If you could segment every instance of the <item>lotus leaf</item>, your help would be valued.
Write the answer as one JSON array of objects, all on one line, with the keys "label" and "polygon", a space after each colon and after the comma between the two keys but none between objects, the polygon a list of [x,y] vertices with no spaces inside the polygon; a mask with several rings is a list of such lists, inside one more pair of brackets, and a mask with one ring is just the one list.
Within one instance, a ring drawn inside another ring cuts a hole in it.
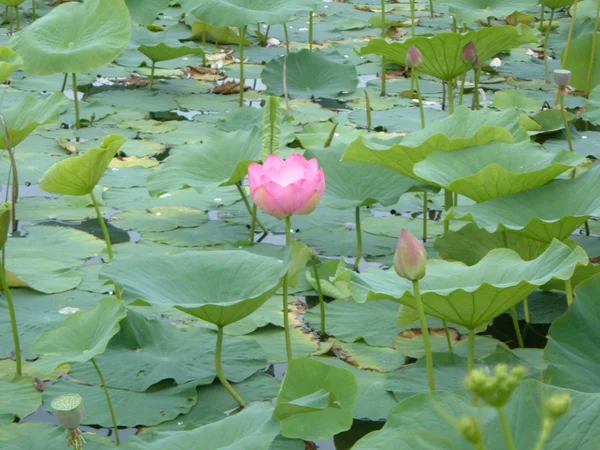
[{"label": "lotus leaf", "polygon": [[168,7],[170,0],[124,0],[129,10],[132,22],[142,24],[144,25],[151,24],[155,21],[157,15]]},{"label": "lotus leaf", "polygon": [[600,125],[600,86],[596,86],[592,91],[586,103],[585,109],[584,118],[590,122],[595,125]]},{"label": "lotus leaf", "polygon": [[[16,423],[0,426],[0,440],[4,450],[21,450],[25,448],[29,450],[48,450],[54,446],[58,448],[63,446],[69,440],[69,431],[63,428],[53,425],[36,422],[28,422],[19,424]],[[93,433],[85,434],[86,444],[86,450],[99,450],[114,449],[114,443],[110,438]]]},{"label": "lotus leaf", "polygon": [[132,40],[139,46],[138,50],[153,62],[160,62],[179,58],[190,54],[203,55],[204,51],[201,48],[184,44],[175,38],[173,38],[166,32],[154,32],[145,27],[134,27]]},{"label": "lotus leaf", "polygon": [[563,8],[569,6],[573,4],[574,0],[539,0],[541,5],[551,9],[556,9]]},{"label": "lotus leaf", "polygon": [[[428,261],[427,273],[421,282],[422,296],[425,313],[473,329],[482,326],[509,309],[538,288],[554,278],[569,280],[578,266],[587,265],[589,260],[584,250],[578,247],[573,249],[555,239],[545,252],[532,261],[523,261],[516,252],[508,249],[496,249],[489,252],[483,259],[473,266],[467,266],[461,263],[438,260]],[[393,300],[414,309],[414,296],[410,282],[401,278],[393,271],[368,271],[359,275],[353,273],[352,286],[353,297],[358,301],[379,300]]]},{"label": "lotus leaf", "polygon": [[83,3],[75,2],[64,3],[52,9],[52,11],[17,34],[8,43],[24,60],[23,70],[29,73],[39,75],[49,75],[60,72],[79,73],[96,69],[111,62],[126,50],[131,34],[131,19],[124,0],[112,0],[108,2],[101,0],[88,0]]},{"label": "lotus leaf", "polygon": [[[569,84],[577,89],[587,91],[588,87],[588,73],[592,74],[589,87],[590,91],[600,84],[600,46],[595,45],[595,55],[592,61],[587,57],[583,57],[580,55],[588,55],[592,54],[594,47],[594,32],[584,33],[572,40],[569,53],[566,60],[563,62],[564,68],[570,70],[572,74],[571,79]],[[593,64],[590,72],[590,63]]]},{"label": "lotus leaf", "polygon": [[41,393],[33,388],[30,382],[24,379],[16,379],[11,382],[0,380],[0,424],[12,423],[16,417],[23,418],[35,412],[39,407],[41,403]]},{"label": "lotus leaf", "polygon": [[437,4],[448,6],[450,14],[455,17],[458,23],[471,23],[480,20],[484,20],[490,17],[502,19],[506,16],[518,11],[526,11],[532,9],[536,4],[536,0],[522,0],[512,1],[508,3],[503,0],[436,0]]},{"label": "lotus leaf", "polygon": [[0,83],[4,83],[13,72],[23,64],[22,58],[15,52],[11,49],[7,47],[2,46],[0,49]]}]

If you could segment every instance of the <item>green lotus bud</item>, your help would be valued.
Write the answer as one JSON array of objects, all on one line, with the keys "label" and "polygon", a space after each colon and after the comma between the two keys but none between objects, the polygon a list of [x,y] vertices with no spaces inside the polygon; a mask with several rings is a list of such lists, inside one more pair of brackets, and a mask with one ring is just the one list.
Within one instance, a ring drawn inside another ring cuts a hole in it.
[{"label": "green lotus bud", "polygon": [[460,419],[458,423],[458,429],[462,436],[469,442],[473,444],[479,444],[482,440],[482,435],[481,430],[477,421],[473,418],[467,416]]},{"label": "green lotus bud", "polygon": [[570,393],[560,393],[553,395],[547,399],[546,404],[546,409],[547,413],[552,419],[556,420],[568,412],[571,406],[572,399]]},{"label": "green lotus bud", "polygon": [[10,203],[3,203],[0,207],[0,248],[4,247],[6,243],[10,224],[11,216],[11,207]]},{"label": "green lotus bud", "polygon": [[83,398],[78,394],[64,394],[54,399],[51,403],[51,408],[54,415],[62,426],[70,430],[77,429],[80,425],[84,413],[83,404]]},{"label": "green lotus bud", "polygon": [[397,274],[406,279],[413,281],[422,279],[425,275],[427,258],[426,251],[421,241],[419,240],[406,229],[402,229],[394,259],[394,267]]}]

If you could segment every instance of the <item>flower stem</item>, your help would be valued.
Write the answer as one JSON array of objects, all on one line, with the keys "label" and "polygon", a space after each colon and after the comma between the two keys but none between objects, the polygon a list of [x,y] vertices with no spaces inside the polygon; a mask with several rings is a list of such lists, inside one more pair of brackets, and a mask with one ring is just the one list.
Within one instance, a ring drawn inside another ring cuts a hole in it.
[{"label": "flower stem", "polygon": [[[0,280],[8,308],[10,318],[11,328],[15,350],[16,370],[17,375],[22,376],[22,365],[19,336],[16,317],[12,295],[6,277],[6,273],[3,266],[0,270]],[[3,250],[3,258],[4,256],[4,248]]]},{"label": "flower stem", "polygon": [[255,203],[252,208],[252,219],[250,229],[250,243],[254,243],[255,232],[256,230],[257,210],[257,206]]},{"label": "flower stem", "polygon": [[154,79],[155,73],[155,68],[156,62],[154,61],[152,61],[150,78],[149,87],[150,90],[154,89],[153,88]]},{"label": "flower stem", "polygon": [[519,324],[516,309],[514,306],[511,309],[511,315],[514,328],[519,346],[520,348],[524,348],[524,344]]},{"label": "flower stem", "polygon": [[321,338],[324,338],[326,335],[326,328],[325,303],[320,281],[317,264],[316,258],[314,255],[311,259],[312,263],[312,266],[316,283],[319,300],[320,310],[320,328]]},{"label": "flower stem", "polygon": [[414,84],[417,92],[417,97],[419,104],[420,117],[421,123],[421,127],[425,129],[425,116],[421,93],[419,80],[418,75],[418,73],[416,69],[412,69],[411,74],[412,79],[414,80]]},{"label": "flower stem", "polygon": [[120,446],[120,438],[115,414],[112,403],[105,380],[103,375],[99,367],[94,358],[91,358],[91,361],[97,373],[103,388],[112,422],[115,435],[116,446]]},{"label": "flower stem", "polygon": [[545,445],[555,424],[555,420],[550,419],[546,417],[543,421],[542,430],[537,444],[534,450],[544,450]]},{"label": "flower stem", "polygon": [[[385,58],[382,55],[381,60],[381,97],[386,96],[387,93],[386,64]],[[384,39],[386,38],[386,17],[385,4],[385,0],[381,0],[381,38]]]},{"label": "flower stem", "polygon": [[[444,208],[446,212],[453,206],[453,202],[452,193],[450,190],[446,189],[444,191]],[[449,222],[448,220],[444,220],[444,234],[448,233],[449,231]]]},{"label": "flower stem", "polygon": [[410,4],[411,24],[411,37],[415,37],[416,32],[415,31],[415,0],[410,0]]},{"label": "flower stem", "polygon": [[215,353],[215,367],[217,374],[217,376],[221,384],[230,394],[239,405],[246,408],[246,403],[241,397],[234,389],[225,376],[223,370],[222,366],[221,359],[223,340],[223,326],[217,326],[217,339]]},{"label": "flower stem", "polygon": [[425,354],[428,376],[428,381],[429,391],[432,392],[435,390],[435,385],[433,367],[433,361],[429,333],[424,311],[420,290],[419,281],[414,279],[412,282],[414,291],[416,308],[418,313],[425,349]]},{"label": "flower stem", "polygon": [[357,207],[355,210],[356,233],[357,241],[357,255],[355,259],[354,267],[354,271],[359,272],[359,266],[363,251],[362,240],[361,222],[360,211],[360,207]]},{"label": "flower stem", "polygon": [[17,6],[15,6],[16,24],[16,31],[19,31],[20,29],[20,18],[19,7]]},{"label": "flower stem", "polygon": [[313,11],[309,11],[309,27],[308,32],[309,50],[313,51],[313,36],[314,18]]},{"label": "flower stem", "polygon": [[569,279],[565,281],[565,290],[567,301],[569,307],[572,303],[574,299],[571,279]]},{"label": "flower stem", "polygon": [[577,14],[578,0],[575,0],[573,6],[573,14],[571,18],[571,21],[568,33],[566,45],[563,54],[561,63],[563,67],[567,59],[574,30],[574,26],[576,21]]},{"label": "flower stem", "polygon": [[549,37],[555,12],[552,8],[548,26],[547,27],[546,32],[544,40],[544,53],[545,71],[545,75],[546,83],[550,83],[549,75],[548,60],[548,45]]},{"label": "flower stem", "polygon": [[206,27],[208,26],[205,24],[203,24],[202,32],[202,36],[203,54],[202,53],[203,61],[203,67],[206,67],[207,63],[207,59],[205,49],[207,42]]},{"label": "flower stem", "polygon": [[364,94],[365,92],[366,111],[366,115],[367,131],[370,132],[372,131],[372,115],[370,99],[367,89],[365,89]]},{"label": "flower stem", "polygon": [[585,93],[586,97],[590,95],[591,84],[593,73],[595,58],[598,32],[597,32],[600,22],[600,1],[598,1],[597,4],[595,19],[594,24],[594,32],[592,35],[592,45],[591,47],[589,64],[587,78]]},{"label": "flower stem", "polygon": [[459,105],[462,105],[463,103],[464,92],[466,80],[466,77],[467,73],[464,73],[461,77],[461,84],[459,94]]},{"label": "flower stem", "polygon": [[[565,128],[565,132],[567,137],[570,152],[574,152],[574,148],[573,146],[569,123],[566,110],[565,111],[564,94],[561,92],[559,92],[559,96],[560,107],[562,115]],[[562,89],[559,87],[559,91]],[[574,171],[573,174],[574,176]]]},{"label": "flower stem", "polygon": [[509,428],[506,416],[504,412],[503,408],[497,408],[497,410],[500,421],[505,439],[507,446],[508,450],[516,450],[516,448],[512,436],[511,432]]},{"label": "flower stem", "polygon": [[428,221],[428,195],[427,191],[424,191],[423,196],[423,242],[427,242],[428,229],[427,231]]},{"label": "flower stem", "polygon": [[104,239],[106,244],[107,253],[110,261],[113,257],[111,242],[107,227],[104,219],[101,213],[99,208],[98,203],[94,194],[91,190],[90,195],[91,199],[94,206],[95,210],[100,226],[102,230]]},{"label": "flower stem", "polygon": [[32,20],[35,21],[36,19],[36,0],[32,0]]},{"label": "flower stem", "polygon": [[68,72],[65,72],[64,75],[63,82],[61,88],[61,93],[64,92],[65,89],[67,84],[68,78]]},{"label": "flower stem", "polygon": [[450,353],[453,353],[453,349],[452,340],[449,329],[447,323],[445,319],[443,319],[442,322],[444,330],[447,343],[448,349]]},{"label": "flower stem", "polygon": [[449,113],[450,115],[454,113],[454,99],[453,84],[453,80],[449,80],[447,81],[448,93],[448,99]]},{"label": "flower stem", "polygon": [[474,108],[475,110],[479,110],[480,108],[479,91],[479,83],[481,74],[481,70],[480,69],[476,69],[474,75],[474,98],[473,96]]},{"label": "flower stem", "polygon": [[468,331],[468,370],[469,374],[474,368],[475,362],[475,333],[473,328],[469,328]]},{"label": "flower stem", "polygon": [[433,0],[429,0],[430,12],[430,18],[434,18],[434,9]]},{"label": "flower stem", "polygon": [[[247,210],[251,217],[253,216],[253,210],[249,202],[246,194],[244,189],[241,184],[242,183],[237,183],[236,186],[245,205]],[[268,230],[266,227],[258,217],[256,217],[256,222],[261,229],[262,229],[265,234],[268,234]]]},{"label": "flower stem", "polygon": [[[289,321],[288,302],[288,272],[283,277],[282,287],[283,291],[283,312],[284,326],[285,340],[287,361],[289,362],[293,360],[291,341],[291,334]],[[291,216],[287,216],[285,219],[286,244],[290,245],[292,241],[291,234]]]},{"label": "flower stem", "polygon": [[523,301],[524,315],[524,319],[526,323],[530,323],[530,316],[529,309],[528,298],[526,297]]},{"label": "flower stem", "polygon": [[284,23],[283,25],[285,38],[286,48],[286,55],[289,54],[290,50],[290,45],[289,34],[288,30],[287,23]]},{"label": "flower stem", "polygon": [[239,106],[242,107],[244,103],[245,80],[244,71],[244,42],[246,31],[246,26],[241,26],[243,27],[239,27],[239,32],[240,38],[239,45],[240,67],[239,93]]},{"label": "flower stem", "polygon": [[79,108],[78,93],[76,75],[75,73],[72,73],[72,84],[74,101],[75,113],[75,117],[76,121],[75,125],[78,130],[80,127],[80,119]]}]

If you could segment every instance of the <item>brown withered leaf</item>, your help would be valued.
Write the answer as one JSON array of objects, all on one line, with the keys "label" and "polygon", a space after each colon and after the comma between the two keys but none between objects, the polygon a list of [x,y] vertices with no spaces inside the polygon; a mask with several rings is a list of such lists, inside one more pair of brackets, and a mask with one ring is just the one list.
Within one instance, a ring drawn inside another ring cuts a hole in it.
[{"label": "brown withered leaf", "polygon": [[77,152],[77,149],[73,142],[66,138],[56,138],[56,141],[60,147],[68,153],[73,154]]},{"label": "brown withered leaf", "polygon": [[56,0],[50,3],[47,3],[47,6],[57,6],[66,3],[72,2],[72,0]]},{"label": "brown withered leaf", "polygon": [[123,85],[144,86],[147,85],[151,82],[148,78],[144,78],[137,76],[131,76],[127,78],[116,79],[118,78],[112,79],[110,81],[116,84]]},{"label": "brown withered leaf", "polygon": [[[221,84],[215,87],[212,92],[215,94],[224,95],[231,95],[239,93],[239,82],[231,80],[233,81],[228,81]],[[249,90],[249,86],[245,86],[245,91]]]},{"label": "brown withered leaf", "polygon": [[199,66],[187,66],[187,76],[193,79],[208,80],[222,79],[227,76],[218,72],[215,68]]}]

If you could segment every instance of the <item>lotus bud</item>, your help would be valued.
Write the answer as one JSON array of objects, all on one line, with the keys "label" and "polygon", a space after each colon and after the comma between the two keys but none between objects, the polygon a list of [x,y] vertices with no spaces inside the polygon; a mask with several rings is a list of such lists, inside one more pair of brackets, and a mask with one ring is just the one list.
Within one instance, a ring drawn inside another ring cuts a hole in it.
[{"label": "lotus bud", "polygon": [[0,248],[3,248],[6,243],[10,224],[11,214],[11,207],[10,203],[4,203],[0,205]]},{"label": "lotus bud", "polygon": [[402,229],[395,254],[394,259],[394,267],[397,274],[406,279],[413,281],[420,280],[425,276],[426,270],[427,254],[422,242],[413,235],[407,229]]},{"label": "lotus bud", "polygon": [[70,430],[77,429],[80,425],[83,415],[84,410],[83,407],[83,398],[78,394],[65,394],[54,399],[51,403],[51,408],[54,415],[62,426]]},{"label": "lotus bud", "polygon": [[416,46],[412,45],[407,52],[406,63],[407,67],[412,68],[417,68],[423,63],[423,58],[422,54]]},{"label": "lotus bud", "polygon": [[554,78],[555,82],[559,87],[563,88],[569,85],[569,84],[571,77],[571,71],[567,70],[559,69],[555,70],[554,71]]},{"label": "lotus bud", "polygon": [[461,54],[461,58],[464,63],[474,68],[475,69],[479,69],[481,66],[479,58],[477,52],[475,44],[472,41],[467,44],[464,47]]},{"label": "lotus bud", "polygon": [[466,440],[472,444],[479,444],[482,440],[482,435],[481,430],[478,423],[474,418],[466,416],[461,418],[458,423],[458,429],[461,434]]},{"label": "lotus bud", "polygon": [[546,402],[546,410],[548,415],[554,420],[556,420],[568,412],[571,406],[572,399],[570,393],[560,393],[551,396]]}]

